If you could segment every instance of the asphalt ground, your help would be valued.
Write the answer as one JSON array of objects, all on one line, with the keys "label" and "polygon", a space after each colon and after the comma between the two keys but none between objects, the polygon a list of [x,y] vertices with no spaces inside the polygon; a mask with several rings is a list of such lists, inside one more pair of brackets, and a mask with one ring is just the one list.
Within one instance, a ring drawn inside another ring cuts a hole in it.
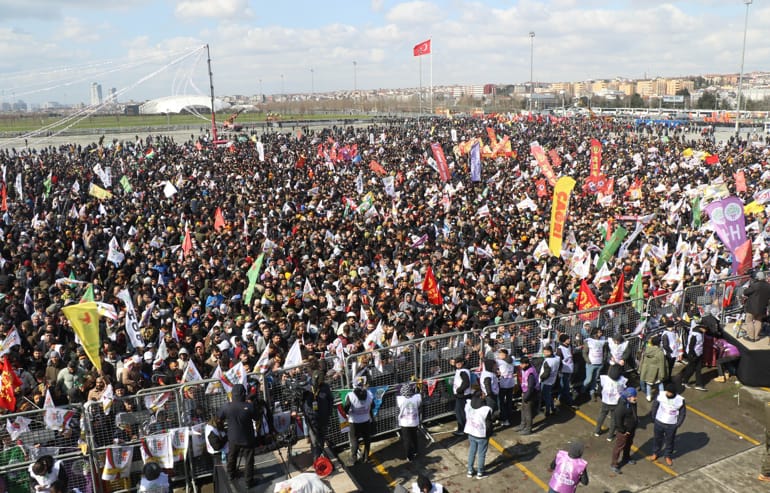
[{"label": "asphalt ground", "polygon": [[[707,385],[707,393],[688,388],[683,393],[687,406],[687,417],[677,436],[672,466],[668,466],[660,459],[654,463],[648,456],[652,453],[653,426],[649,414],[651,405],[642,394],[637,407],[641,422],[635,438],[633,458],[638,460],[637,464],[623,466],[619,475],[610,471],[611,443],[607,441],[608,418],[600,437],[593,437],[595,421],[600,411],[600,402],[583,402],[577,410],[562,410],[546,420],[541,413],[535,420],[534,434],[520,437],[513,429],[518,423],[518,411],[512,427],[496,430],[490,444],[486,462],[487,479],[466,478],[468,440],[451,435],[457,426],[454,418],[427,425],[436,443],[430,445],[422,444],[424,453],[413,464],[403,460],[401,443],[395,434],[373,443],[369,463],[350,466],[350,471],[367,493],[391,492],[397,483],[410,488],[418,473],[423,472],[452,492],[547,492],[550,478],[548,468],[558,449],[566,449],[570,441],[579,440],[585,444],[584,458],[588,461],[590,485],[578,487],[579,492],[597,492],[680,491],[682,484],[690,484],[710,468],[723,463],[725,470],[720,475],[731,474],[757,491],[763,487],[756,479],[759,471],[759,449],[764,449],[764,423],[757,421],[747,406],[739,404],[739,384],[711,382],[716,375],[716,369],[704,369]],[[713,485],[704,489],[692,488],[687,491],[727,491]],[[339,454],[342,460],[349,464],[351,455],[346,451]],[[733,463],[737,461],[743,467],[737,469]]]}]

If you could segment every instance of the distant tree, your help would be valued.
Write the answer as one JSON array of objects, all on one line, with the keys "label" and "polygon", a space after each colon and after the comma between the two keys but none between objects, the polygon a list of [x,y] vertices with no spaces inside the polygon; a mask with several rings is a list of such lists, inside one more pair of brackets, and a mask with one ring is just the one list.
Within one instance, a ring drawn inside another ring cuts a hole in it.
[{"label": "distant tree", "polygon": [[705,91],[698,100],[697,105],[697,109],[712,109],[716,108],[717,100],[716,95],[710,92]]},{"label": "distant tree", "polygon": [[636,93],[635,93],[631,96],[630,105],[633,108],[642,108],[646,106],[646,105],[643,99],[640,94]]}]

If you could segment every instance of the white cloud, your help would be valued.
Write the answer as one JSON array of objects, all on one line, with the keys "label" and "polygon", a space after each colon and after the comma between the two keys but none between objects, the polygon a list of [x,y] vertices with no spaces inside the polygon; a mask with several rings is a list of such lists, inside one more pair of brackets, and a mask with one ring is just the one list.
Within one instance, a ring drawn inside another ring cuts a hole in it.
[{"label": "white cloud", "polygon": [[178,3],[175,10],[175,14],[181,18],[197,19],[204,18],[252,18],[253,12],[249,7],[247,0],[183,0]]},{"label": "white cloud", "polygon": [[66,17],[62,20],[62,24],[57,32],[57,36],[63,38],[71,40],[80,43],[88,43],[95,42],[101,39],[97,26],[90,24],[88,24],[74,17]]},{"label": "white cloud", "polygon": [[419,0],[417,1],[406,2],[398,4],[388,11],[385,17],[389,22],[396,23],[412,24],[435,23],[441,20],[444,16],[441,8],[434,3]]},{"label": "white cloud", "polygon": [[371,0],[370,4],[371,6],[371,10],[375,12],[381,12],[384,6],[384,0]]}]

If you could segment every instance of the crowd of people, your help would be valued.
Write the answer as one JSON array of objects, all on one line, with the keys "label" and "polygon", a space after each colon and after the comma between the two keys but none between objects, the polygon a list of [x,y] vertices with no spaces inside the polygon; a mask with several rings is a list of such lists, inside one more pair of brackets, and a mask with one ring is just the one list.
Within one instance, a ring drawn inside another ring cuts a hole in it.
[{"label": "crowd of people", "polygon": [[[56,406],[100,400],[108,386],[121,398],[142,390],[177,383],[192,363],[203,379],[242,362],[246,371],[281,369],[297,340],[303,361],[328,358],[340,347],[346,356],[366,351],[367,336],[379,328],[377,347],[438,334],[460,333],[494,324],[569,315],[576,312],[579,287],[584,278],[602,304],[610,298],[619,275],[623,273],[625,300],[646,260],[652,268],[643,274],[643,294],[648,298],[729,275],[731,259],[694,201],[716,184],[747,202],[765,187],[768,149],[760,143],[730,138],[726,143],[683,129],[598,118],[498,117],[391,121],[362,126],[268,132],[212,143],[208,134],[181,142],[155,134],[131,141],[0,150],[3,177],[0,270],[0,340],[16,331],[20,342],[4,350],[21,383],[14,390],[18,410],[41,408],[48,392]],[[537,247],[548,241],[552,193],[530,152],[534,141],[550,152],[554,174],[573,177],[578,183],[570,201],[561,257],[554,256]],[[99,318],[98,369],[62,310],[84,300],[113,305],[117,314]],[[572,260],[578,250],[594,257],[618,225],[642,228],[609,262],[612,280],[598,279],[596,266],[580,275]],[[764,210],[747,213],[748,235],[755,242],[754,266],[761,269],[769,262]],[[601,172],[615,182],[601,198],[583,185],[590,173],[591,138],[602,142]],[[585,347],[562,333],[553,349],[563,368],[542,379],[544,386],[565,378],[569,389],[572,347]],[[586,334],[602,328],[610,339],[636,330],[628,314],[615,313],[612,320],[589,321]],[[479,181],[472,181],[469,157],[462,144],[477,138],[485,149]],[[589,351],[583,390],[594,396],[599,373]],[[430,144],[440,144],[451,174],[442,182]],[[422,285],[429,274],[435,276],[442,301],[431,300]],[[667,275],[676,256],[685,267],[676,279]],[[512,392],[511,381],[500,382],[500,393]],[[494,139],[511,142],[507,153]],[[510,366],[513,354],[497,358]],[[250,275],[255,263],[260,267],[253,282]],[[498,334],[504,341],[512,335],[503,329]],[[569,391],[559,401],[570,403]],[[746,181],[737,187],[738,172]]]}]

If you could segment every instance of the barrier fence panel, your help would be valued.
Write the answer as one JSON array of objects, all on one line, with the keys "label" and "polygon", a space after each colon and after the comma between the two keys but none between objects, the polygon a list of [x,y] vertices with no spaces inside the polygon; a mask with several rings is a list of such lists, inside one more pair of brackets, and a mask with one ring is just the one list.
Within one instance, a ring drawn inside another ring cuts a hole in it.
[{"label": "barrier fence panel", "polygon": [[478,368],[479,360],[477,355],[481,344],[481,331],[477,330],[463,333],[456,332],[434,336],[420,341],[421,368],[419,378],[423,383],[422,387],[423,407],[423,421],[428,422],[454,414],[454,395],[452,387],[455,368],[453,362],[459,359],[469,359],[472,355],[474,346],[476,355],[472,364],[465,366],[469,369]]},{"label": "barrier fence panel", "polygon": [[79,452],[56,453],[54,448],[42,448],[34,453],[25,455],[21,450],[24,446],[13,446],[0,452],[0,478],[4,480],[5,492],[10,493],[28,493],[38,491],[35,487],[37,483],[31,477],[29,473],[29,467],[42,455],[50,454],[54,456],[55,460],[60,461],[67,475],[69,491],[76,488],[83,493],[95,493],[99,491],[93,481],[96,475],[92,473],[93,468],[90,462],[90,457]]}]

